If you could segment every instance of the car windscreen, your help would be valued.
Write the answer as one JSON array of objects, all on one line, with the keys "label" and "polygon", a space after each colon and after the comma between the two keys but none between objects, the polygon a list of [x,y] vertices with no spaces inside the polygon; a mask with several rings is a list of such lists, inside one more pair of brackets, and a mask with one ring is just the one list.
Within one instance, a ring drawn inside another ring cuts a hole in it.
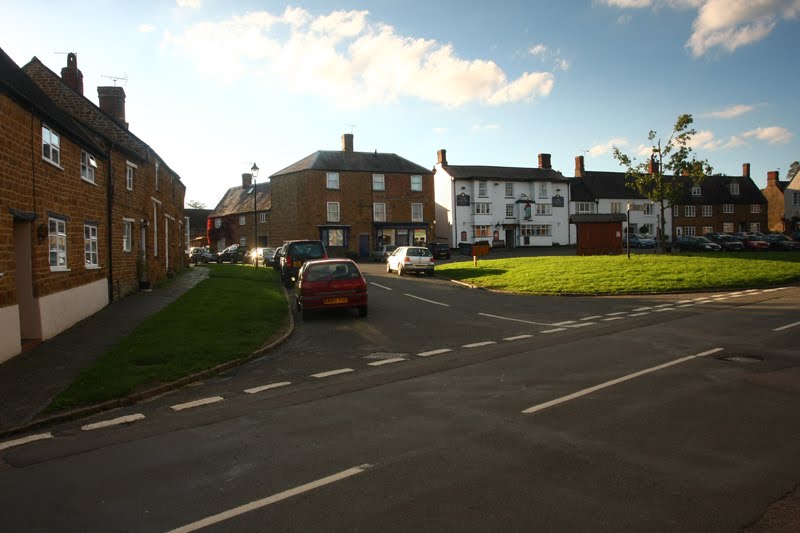
[{"label": "car windscreen", "polygon": [[406,255],[409,256],[424,257],[432,255],[430,251],[426,248],[408,248]]},{"label": "car windscreen", "polygon": [[324,257],[325,253],[322,243],[316,243],[312,242],[310,243],[295,243],[290,246],[289,253],[292,257],[305,258],[320,258]]},{"label": "car windscreen", "polygon": [[356,279],[360,277],[360,273],[355,265],[351,263],[323,263],[321,264],[310,264],[306,274],[306,280],[310,282],[317,281],[341,280],[346,279]]}]

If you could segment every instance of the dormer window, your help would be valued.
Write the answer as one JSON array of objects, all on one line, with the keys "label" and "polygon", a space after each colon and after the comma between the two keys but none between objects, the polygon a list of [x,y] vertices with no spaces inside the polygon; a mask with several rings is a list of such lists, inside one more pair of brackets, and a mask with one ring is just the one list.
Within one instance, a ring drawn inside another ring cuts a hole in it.
[{"label": "dormer window", "polygon": [[739,184],[737,183],[731,183],[730,186],[730,194],[738,196],[739,194]]},{"label": "dormer window", "polygon": [[701,187],[699,186],[693,186],[691,192],[692,196],[695,197],[700,197],[702,194]]}]

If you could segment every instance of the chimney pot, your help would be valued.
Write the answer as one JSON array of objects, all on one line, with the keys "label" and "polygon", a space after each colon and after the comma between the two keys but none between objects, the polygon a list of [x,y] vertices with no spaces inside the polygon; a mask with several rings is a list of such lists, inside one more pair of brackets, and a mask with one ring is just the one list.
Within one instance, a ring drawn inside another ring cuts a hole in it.
[{"label": "chimney pot", "polygon": [[243,173],[242,176],[242,188],[244,189],[248,189],[252,184],[252,174],[250,173]]},{"label": "chimney pot", "polygon": [[353,137],[353,133],[346,133],[342,135],[342,152],[354,152]]},{"label": "chimney pot", "polygon": [[437,164],[442,164],[440,165],[446,166],[447,164],[446,155],[446,151],[445,149],[441,149],[437,151]]},{"label": "chimney pot", "polygon": [[767,181],[768,185],[777,186],[779,178],[779,172],[777,171],[769,171],[767,174]]},{"label": "chimney pot", "polygon": [[745,177],[749,178],[750,176],[750,163],[744,163],[742,173],[743,177]]},{"label": "chimney pot", "polygon": [[99,105],[102,110],[116,120],[121,125],[127,129],[128,125],[125,119],[125,93],[123,87],[111,86],[98,87],[98,95]]},{"label": "chimney pot", "polygon": [[551,169],[551,154],[541,153],[538,156],[538,165],[540,169]]},{"label": "chimney pot", "polygon": [[583,177],[585,170],[585,164],[583,155],[575,156],[575,177]]},{"label": "chimney pot", "polygon": [[83,76],[77,65],[77,54],[70,52],[67,56],[67,66],[61,69],[61,76],[64,83],[77,93],[83,95]]}]

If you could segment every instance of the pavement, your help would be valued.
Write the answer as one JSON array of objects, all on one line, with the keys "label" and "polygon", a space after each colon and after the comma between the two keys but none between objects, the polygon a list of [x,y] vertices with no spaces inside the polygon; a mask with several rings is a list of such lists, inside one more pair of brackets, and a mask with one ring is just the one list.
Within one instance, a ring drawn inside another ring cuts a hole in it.
[{"label": "pavement", "polygon": [[136,293],[114,302],[60,334],[1,364],[0,369],[0,435],[13,432],[32,424],[57,395],[74,381],[82,371],[90,367],[111,348],[127,336],[146,318],[158,312],[208,276],[210,269],[192,266],[164,284],[150,291]]}]

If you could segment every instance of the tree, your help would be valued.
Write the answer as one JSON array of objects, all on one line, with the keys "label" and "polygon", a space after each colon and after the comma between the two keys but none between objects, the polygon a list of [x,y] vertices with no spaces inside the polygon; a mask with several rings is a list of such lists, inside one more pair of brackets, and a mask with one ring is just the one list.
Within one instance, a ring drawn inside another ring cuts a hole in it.
[{"label": "tree", "polygon": [[697,160],[689,143],[696,132],[691,126],[694,120],[690,114],[684,114],[679,116],[667,141],[663,146],[660,137],[656,145],[657,132],[652,130],[647,135],[652,148],[651,154],[647,161],[639,161],[621,151],[617,146],[613,146],[613,155],[620,165],[626,168],[626,181],[629,186],[653,202],[660,204],[659,239],[662,247],[665,242],[665,207],[679,203],[691,185],[699,185],[705,177],[714,171],[707,160]]},{"label": "tree", "polygon": [[790,164],[789,169],[786,176],[788,181],[791,181],[794,177],[800,170],[800,163],[799,161],[795,161]]},{"label": "tree", "polygon": [[204,209],[207,207],[206,206],[203,202],[195,200],[189,200],[186,205],[190,208],[195,209]]}]

